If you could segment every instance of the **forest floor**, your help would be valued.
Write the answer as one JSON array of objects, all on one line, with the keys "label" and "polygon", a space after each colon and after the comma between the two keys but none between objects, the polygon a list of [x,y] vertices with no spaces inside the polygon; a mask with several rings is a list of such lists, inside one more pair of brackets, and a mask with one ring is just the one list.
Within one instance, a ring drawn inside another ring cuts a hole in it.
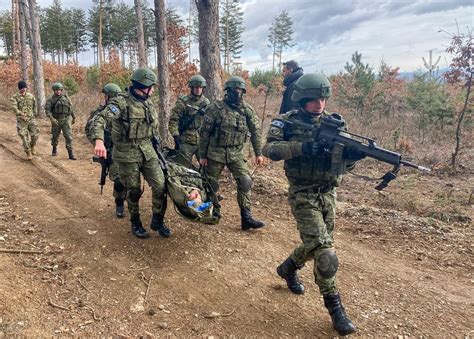
[{"label": "forest floor", "polygon": [[[110,180],[101,196],[98,181],[100,167],[91,161],[92,148],[80,132],[81,126],[75,126],[75,151],[78,161],[69,161],[61,138],[58,157],[50,157],[49,122],[40,121],[42,131],[38,145],[39,155],[27,162],[16,132],[14,117],[1,109],[0,134],[0,249],[34,250],[41,253],[0,253],[0,337],[100,336],[143,337],[165,336],[186,337],[194,336],[323,337],[336,336],[313,279],[311,262],[299,272],[308,292],[300,296],[292,294],[275,272],[276,267],[300,241],[287,201],[284,174],[280,163],[272,163],[254,171],[253,214],[268,224],[264,229],[247,232],[239,231],[240,216],[235,197],[235,184],[227,172],[222,179],[223,217],[219,225],[211,226],[191,223],[181,217],[170,207],[165,219],[173,234],[168,240],[155,235],[143,241],[131,236],[128,218],[115,219]],[[439,173],[424,175],[403,168],[401,174],[382,194],[373,189],[374,184],[348,175],[338,194],[338,216],[335,235],[336,249],[341,263],[338,275],[338,283],[346,309],[358,329],[358,336],[388,336],[469,337],[474,335],[474,251],[472,193],[474,182],[472,171],[454,175]],[[148,226],[151,216],[150,190],[147,186],[141,205],[143,222]],[[359,170],[365,174],[380,171],[378,165],[364,159]]]}]

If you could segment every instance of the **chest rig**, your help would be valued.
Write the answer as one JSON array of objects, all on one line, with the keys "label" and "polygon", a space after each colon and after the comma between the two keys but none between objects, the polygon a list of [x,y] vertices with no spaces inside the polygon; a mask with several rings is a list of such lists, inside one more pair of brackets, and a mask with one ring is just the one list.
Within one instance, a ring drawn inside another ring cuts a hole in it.
[{"label": "chest rig", "polygon": [[[317,155],[302,155],[285,161],[284,169],[287,175],[294,183],[303,185],[319,183],[324,184],[322,185],[328,184],[332,186],[338,186],[342,180],[342,175],[338,175],[331,173],[331,153],[322,152]],[[314,140],[311,131],[307,130],[295,125],[286,124],[284,131],[284,139],[288,141],[309,142]],[[310,121],[302,117],[300,112],[294,112],[296,113],[289,115],[288,120],[299,120],[303,122],[313,124],[319,127],[319,121]]]},{"label": "chest rig", "polygon": [[117,97],[109,108],[114,114],[116,114],[112,124],[112,140],[124,142],[139,142],[146,139],[150,140],[153,135],[153,130],[156,123],[156,113],[154,108],[151,103],[147,101],[143,102],[133,98],[130,94],[122,94]]},{"label": "chest rig", "polygon": [[231,107],[222,102],[218,107],[220,110],[220,114],[216,122],[215,137],[217,146],[223,147],[234,146],[238,146],[242,145],[247,141],[249,130],[247,123],[247,109],[245,105],[239,108]]}]

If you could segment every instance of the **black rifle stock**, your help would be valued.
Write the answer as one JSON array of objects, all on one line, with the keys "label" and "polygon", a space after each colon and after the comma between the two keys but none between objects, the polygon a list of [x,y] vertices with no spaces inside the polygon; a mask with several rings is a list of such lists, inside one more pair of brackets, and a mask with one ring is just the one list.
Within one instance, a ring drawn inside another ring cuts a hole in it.
[{"label": "black rifle stock", "polygon": [[345,162],[340,160],[352,154],[363,157],[369,157],[395,166],[392,170],[388,172],[380,179],[383,181],[376,186],[376,190],[382,190],[387,187],[390,181],[395,179],[401,165],[414,168],[422,171],[431,172],[429,168],[423,167],[402,159],[402,155],[398,153],[383,148],[376,145],[375,140],[343,130],[344,122],[332,116],[325,116],[321,118],[321,122],[320,127],[298,121],[279,120],[284,124],[291,124],[300,128],[311,131],[314,139],[321,147],[331,153],[331,172],[335,174],[343,174],[345,171]]}]

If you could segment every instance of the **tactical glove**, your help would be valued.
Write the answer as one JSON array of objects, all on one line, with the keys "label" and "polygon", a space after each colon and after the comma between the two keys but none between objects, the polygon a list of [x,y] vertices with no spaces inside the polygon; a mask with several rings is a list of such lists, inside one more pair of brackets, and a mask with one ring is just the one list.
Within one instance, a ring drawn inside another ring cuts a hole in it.
[{"label": "tactical glove", "polygon": [[72,118],[71,124],[73,124],[71,125],[75,124],[76,120],[74,115]]},{"label": "tactical glove", "polygon": [[175,145],[175,150],[179,150],[181,145],[181,141],[180,136],[175,136],[173,137]]}]

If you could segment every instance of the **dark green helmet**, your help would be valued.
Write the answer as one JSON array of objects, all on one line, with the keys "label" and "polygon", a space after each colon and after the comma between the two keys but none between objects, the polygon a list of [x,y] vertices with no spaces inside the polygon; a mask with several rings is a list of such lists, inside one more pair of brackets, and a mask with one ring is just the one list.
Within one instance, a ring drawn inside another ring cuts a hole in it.
[{"label": "dark green helmet", "polygon": [[305,74],[298,79],[295,83],[293,92],[291,98],[292,101],[298,102],[303,99],[329,98],[331,95],[331,85],[328,79],[324,75],[320,74]]},{"label": "dark green helmet", "polygon": [[191,77],[188,83],[189,87],[206,87],[207,85],[206,80],[202,76],[198,74]]},{"label": "dark green helmet", "polygon": [[56,84],[55,82],[52,86],[52,89],[55,90],[62,90],[64,88],[62,84],[58,82]]},{"label": "dark green helmet", "polygon": [[157,82],[157,77],[155,73],[152,70],[148,68],[140,68],[136,70],[135,70],[133,74],[132,75],[131,80],[139,84],[145,88],[150,87],[156,84]]},{"label": "dark green helmet", "polygon": [[225,82],[224,87],[225,91],[226,90],[230,88],[239,88],[243,90],[245,93],[246,89],[246,85],[245,80],[238,76],[232,76]]},{"label": "dark green helmet", "polygon": [[103,93],[110,97],[114,97],[118,95],[121,91],[120,87],[114,83],[107,83],[103,88],[102,93]]}]

